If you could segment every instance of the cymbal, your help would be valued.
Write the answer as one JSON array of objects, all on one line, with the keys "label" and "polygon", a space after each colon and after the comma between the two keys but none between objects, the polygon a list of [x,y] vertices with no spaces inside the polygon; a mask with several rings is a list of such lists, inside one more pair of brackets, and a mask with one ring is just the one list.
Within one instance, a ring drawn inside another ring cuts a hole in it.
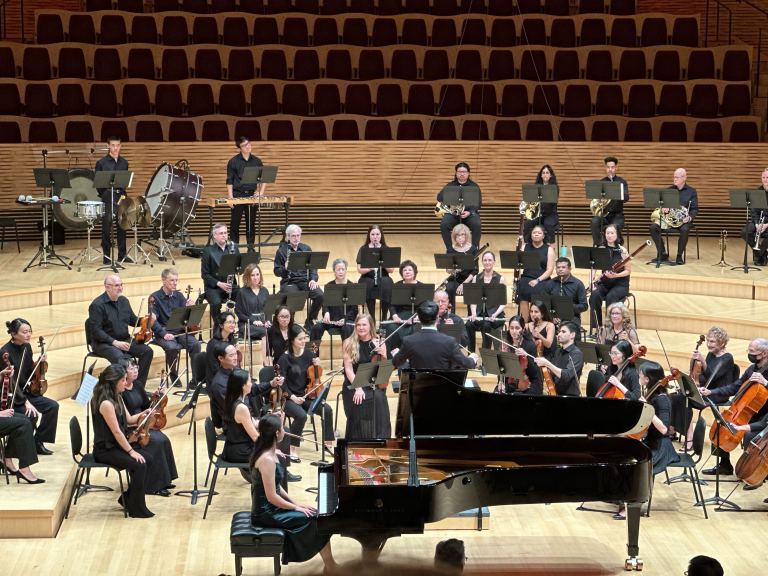
[{"label": "cymbal", "polygon": [[149,206],[144,196],[139,196],[138,199],[141,209],[138,223],[139,227],[149,228],[152,227],[152,214]]},{"label": "cymbal", "polygon": [[135,222],[138,227],[143,227],[144,214],[144,210],[139,200],[125,196],[118,205],[117,211],[118,223],[121,229],[128,230],[132,229]]}]

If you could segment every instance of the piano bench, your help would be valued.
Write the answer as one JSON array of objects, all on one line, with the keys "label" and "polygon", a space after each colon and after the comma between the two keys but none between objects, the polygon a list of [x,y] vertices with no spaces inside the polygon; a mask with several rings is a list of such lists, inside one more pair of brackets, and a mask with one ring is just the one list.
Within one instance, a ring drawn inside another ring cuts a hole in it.
[{"label": "piano bench", "polygon": [[251,511],[240,511],[233,515],[231,524],[230,539],[231,551],[235,556],[236,576],[242,576],[242,557],[274,557],[274,576],[280,575],[281,569],[281,555],[283,550],[284,532],[281,528],[262,528],[251,526]]}]

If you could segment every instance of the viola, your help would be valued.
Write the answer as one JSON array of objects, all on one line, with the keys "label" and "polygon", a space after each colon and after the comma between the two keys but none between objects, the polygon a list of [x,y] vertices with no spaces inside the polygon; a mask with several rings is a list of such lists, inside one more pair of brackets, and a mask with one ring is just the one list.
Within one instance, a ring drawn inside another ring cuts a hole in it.
[{"label": "viola", "polygon": [[[553,396],[557,395],[556,387],[552,375],[547,367],[541,367],[541,371],[543,376],[546,388],[548,395]],[[543,356],[543,340],[537,340],[536,344],[537,356]]]},{"label": "viola", "polygon": [[[625,399],[625,393],[608,381],[606,382],[597,392],[596,397],[601,398]],[[618,379],[620,380],[624,370],[629,363],[634,363],[637,359],[643,356],[647,353],[647,348],[644,346],[639,346],[638,350],[625,360],[614,375]]]},{"label": "viola", "polygon": [[[30,392],[34,395],[43,395],[47,392],[48,386],[46,375],[48,368],[47,360],[40,360],[37,364],[32,375],[30,386]],[[38,344],[40,348],[40,354],[42,358],[45,354],[45,344],[44,337],[40,336],[38,340]]]},{"label": "viola", "polygon": [[[153,429],[161,429],[165,427],[167,423],[167,417],[164,410],[168,402],[167,395],[161,395],[158,389],[152,393],[150,400],[150,410],[156,410],[152,425],[150,427]],[[161,388],[165,382],[167,387],[165,370],[161,370]]]},{"label": "viola", "polygon": [[735,472],[737,476],[747,484],[753,486],[760,486],[768,476],[768,428],[765,428],[762,432],[752,439],[739,459],[735,467]]},{"label": "viola", "polygon": [[152,311],[155,301],[154,296],[150,295],[148,299],[147,308],[147,314],[141,317],[138,322],[137,329],[133,337],[133,340],[138,343],[149,343],[154,337],[152,329],[153,322]]},{"label": "viola", "polygon": [[[752,419],[763,407],[768,400],[768,388],[756,382],[747,380],[741,387],[735,396],[730,406],[723,411],[722,415],[726,422],[732,425],[744,425],[749,423]],[[729,452],[739,445],[745,433],[744,431],[731,431],[728,427],[713,425],[710,429],[709,437],[713,445]]]},{"label": "viola", "polygon": [[[701,360],[696,360],[692,358],[691,361],[689,373],[690,378],[698,385],[699,380],[703,367]],[[706,339],[704,335],[700,335],[694,350],[698,351],[701,345]]]},{"label": "viola", "polygon": [[[269,398],[270,406],[270,412],[275,413],[283,411],[285,403],[291,394],[283,391],[282,386],[278,385],[277,387],[271,387]],[[273,366],[274,374],[274,378],[276,379],[280,377],[280,366],[276,361]]]},{"label": "viola", "polygon": [[[2,380],[2,386],[0,400],[0,410],[5,410],[9,408],[9,397],[11,381],[11,370],[7,370],[3,375]],[[6,366],[6,369],[12,369],[12,364],[11,364],[8,352],[3,352],[2,359]]]},{"label": "viola", "polygon": [[[528,355],[523,356],[517,356],[523,375],[523,379],[516,382],[513,377],[506,377],[505,382],[508,384],[513,385],[517,384],[517,390],[522,392],[530,389],[530,381],[526,373],[528,365]],[[502,351],[508,351],[510,347],[508,346],[502,346]],[[521,341],[520,347],[522,347],[522,343]],[[512,347],[513,351],[514,347]]]},{"label": "viola", "polygon": [[[307,384],[304,396],[307,399],[314,399],[318,396],[318,391],[322,386],[321,378],[323,373],[323,368],[320,366],[312,363],[307,370]],[[317,343],[313,342],[311,345],[311,349],[313,353],[313,357],[317,359],[319,349]]]},{"label": "viola", "polygon": [[[371,341],[372,351],[370,362],[375,363],[380,362],[386,359],[385,355],[377,351],[381,345],[381,337],[384,330],[380,328],[378,332],[379,340],[380,343],[374,347],[373,341]],[[388,386],[388,381],[377,385],[378,389],[386,390]],[[448,314],[450,311],[450,303],[446,311]]]}]

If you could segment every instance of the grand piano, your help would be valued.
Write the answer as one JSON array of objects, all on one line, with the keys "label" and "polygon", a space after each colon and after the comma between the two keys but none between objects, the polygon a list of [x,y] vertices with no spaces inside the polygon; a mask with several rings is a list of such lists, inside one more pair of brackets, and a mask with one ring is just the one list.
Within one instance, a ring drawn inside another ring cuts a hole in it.
[{"label": "grand piano", "polygon": [[467,510],[496,505],[569,502],[622,501],[626,503],[628,536],[626,570],[643,570],[638,546],[641,505],[648,501],[651,484],[651,454],[644,444],[625,435],[647,428],[653,416],[653,407],[638,401],[566,397],[499,395],[464,386],[466,371],[403,371],[397,409],[396,438],[353,442],[339,440],[332,463],[319,469],[318,528],[324,534],[337,534],[357,539],[368,553],[378,553],[390,537],[423,533],[425,525]]}]

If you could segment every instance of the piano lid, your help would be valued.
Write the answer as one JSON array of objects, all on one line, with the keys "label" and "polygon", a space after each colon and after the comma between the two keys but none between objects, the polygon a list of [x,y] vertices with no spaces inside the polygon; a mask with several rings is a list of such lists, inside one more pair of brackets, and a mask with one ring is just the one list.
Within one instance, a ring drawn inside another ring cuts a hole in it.
[{"label": "piano lid", "polygon": [[653,407],[641,401],[579,397],[510,395],[503,395],[465,387],[459,384],[464,379],[465,371],[406,370],[402,372],[396,423],[396,437],[402,437],[410,435],[409,417],[412,412],[416,436],[523,435],[618,435],[636,432],[650,425],[654,412]]}]

